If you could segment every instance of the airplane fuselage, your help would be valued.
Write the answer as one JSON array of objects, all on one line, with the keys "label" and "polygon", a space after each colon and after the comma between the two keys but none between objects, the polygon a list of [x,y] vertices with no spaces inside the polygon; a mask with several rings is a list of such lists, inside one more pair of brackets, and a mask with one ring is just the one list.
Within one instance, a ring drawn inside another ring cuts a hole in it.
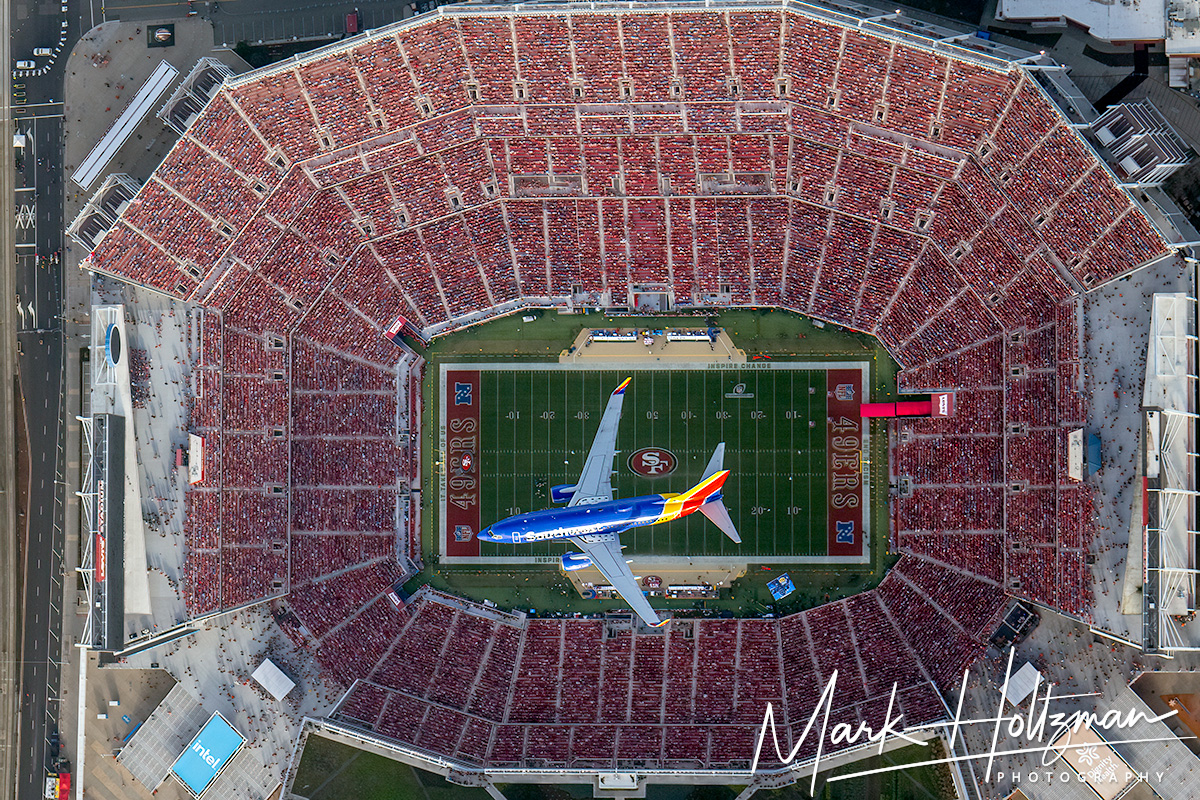
[{"label": "airplane fuselage", "polygon": [[572,507],[547,509],[518,514],[497,522],[480,532],[478,538],[485,541],[519,544],[569,538],[576,536],[616,533],[632,528],[666,522],[689,514],[697,510],[706,502],[720,499],[719,484],[716,491],[691,497],[672,494],[656,494],[591,503],[582,502]]},{"label": "airplane fuselage", "polygon": [[735,543],[741,541],[721,499],[721,490],[730,472],[722,467],[725,443],[718,443],[699,483],[680,494],[652,494],[614,500],[611,482],[619,421],[625,390],[632,379],[627,377],[611,394],[577,483],[550,486],[549,499],[553,503],[567,502],[566,506],[515,514],[480,530],[477,540],[515,545],[568,540],[582,551],[561,554],[561,570],[568,573],[594,566],[646,625],[664,626],[670,618],[661,619],[651,606],[625,558],[618,534],[632,528],[666,522],[700,511]]},{"label": "airplane fuselage", "polygon": [[573,506],[568,508],[553,508],[514,515],[493,524],[479,534],[481,540],[515,544],[519,544],[569,538],[575,536],[615,533],[634,527],[649,525],[664,521],[664,510],[671,496],[655,494]]}]

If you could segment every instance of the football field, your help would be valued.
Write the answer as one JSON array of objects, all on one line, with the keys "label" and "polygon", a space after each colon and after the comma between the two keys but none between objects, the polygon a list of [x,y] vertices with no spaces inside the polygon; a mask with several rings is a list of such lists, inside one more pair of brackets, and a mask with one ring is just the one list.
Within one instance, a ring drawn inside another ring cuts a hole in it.
[{"label": "football field", "polygon": [[676,368],[585,368],[552,364],[442,364],[440,377],[439,450],[439,554],[446,563],[553,562],[571,545],[565,541],[512,546],[476,540],[474,532],[504,517],[550,506],[550,486],[576,483],[611,391],[627,377],[633,377],[625,395],[612,480],[614,498],[683,492],[698,482],[717,443],[726,442],[725,466],[731,473],[722,494],[743,541],[736,545],[700,514],[622,533],[627,556],[666,556],[781,563],[865,561],[869,491],[860,461],[868,442],[857,409],[868,374],[867,363],[756,362],[743,364],[689,365]]}]

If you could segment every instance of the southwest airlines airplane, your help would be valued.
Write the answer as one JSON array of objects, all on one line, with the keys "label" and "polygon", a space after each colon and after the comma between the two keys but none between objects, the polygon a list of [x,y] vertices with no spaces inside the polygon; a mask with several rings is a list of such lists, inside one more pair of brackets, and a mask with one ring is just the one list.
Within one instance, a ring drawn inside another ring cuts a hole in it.
[{"label": "southwest airlines airplane", "polygon": [[478,538],[485,541],[516,544],[566,539],[584,552],[562,555],[562,569],[569,571],[595,566],[648,625],[661,626],[667,622],[659,619],[640,589],[622,553],[619,534],[627,529],[670,521],[700,511],[737,544],[740,538],[721,499],[721,489],[730,472],[722,469],[724,442],[718,445],[699,484],[681,494],[657,494],[614,500],[610,481],[618,427],[625,390],[630,380],[623,381],[611,395],[579,480],[575,485],[552,486],[550,499],[557,504],[567,500],[566,508],[555,508],[512,516],[493,524],[479,533]]}]

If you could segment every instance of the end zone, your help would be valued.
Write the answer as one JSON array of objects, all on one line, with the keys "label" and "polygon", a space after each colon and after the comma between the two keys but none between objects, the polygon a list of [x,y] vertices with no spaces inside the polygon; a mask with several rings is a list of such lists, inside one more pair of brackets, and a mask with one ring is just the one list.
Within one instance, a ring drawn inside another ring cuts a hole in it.
[{"label": "end zone", "polygon": [[442,555],[452,557],[479,557],[479,542],[475,535],[480,528],[480,480],[468,460],[478,464],[480,419],[480,378],[477,370],[443,370],[441,375],[442,423],[439,427],[441,441],[439,450],[444,459],[438,464],[441,482]]},{"label": "end zone", "polygon": [[827,505],[828,511],[828,537],[827,552],[829,556],[851,558],[864,556],[865,551],[864,508],[869,499],[866,493],[866,473],[863,467],[862,453],[867,449],[866,433],[860,411],[864,378],[862,369],[830,369],[827,373],[827,460],[829,485]]}]

